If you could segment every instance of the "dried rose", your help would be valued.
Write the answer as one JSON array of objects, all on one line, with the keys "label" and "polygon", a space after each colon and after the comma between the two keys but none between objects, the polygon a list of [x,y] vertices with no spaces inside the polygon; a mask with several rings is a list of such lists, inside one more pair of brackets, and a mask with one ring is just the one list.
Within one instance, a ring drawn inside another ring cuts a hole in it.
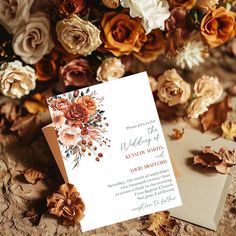
[{"label": "dried rose", "polygon": [[89,55],[101,45],[100,34],[100,30],[94,25],[88,21],[85,21],[76,15],[72,14],[66,18],[58,22],[57,21],[56,30],[58,39],[64,48],[70,53],[77,55],[81,55],[85,56]]},{"label": "dried rose", "polygon": [[178,104],[182,104],[186,103],[189,98],[191,94],[191,89],[190,84],[186,83],[180,76],[175,69],[171,69],[171,70],[164,71],[166,72],[158,78],[158,95],[159,99],[163,102],[168,103],[169,106],[177,105]]},{"label": "dried rose", "polygon": [[35,184],[39,181],[45,179],[46,175],[46,174],[40,171],[33,169],[29,168],[31,169],[27,169],[24,171],[22,173],[27,181],[28,183]]},{"label": "dried rose", "polygon": [[50,31],[50,22],[48,18],[41,12],[36,12],[38,13],[33,14],[27,22],[17,29],[13,37],[13,41],[12,43],[15,54],[21,57],[23,61],[29,64],[35,64],[47,54],[51,51],[54,46],[51,36]]},{"label": "dried rose", "polygon": [[197,98],[191,101],[192,102],[188,105],[187,110],[187,116],[188,118],[192,118],[197,119],[199,116],[208,111],[208,104],[207,100],[203,97],[198,97],[200,98]]},{"label": "dried rose", "polygon": [[235,140],[236,142],[236,121],[232,121],[230,122],[226,122],[222,123],[221,128],[223,132],[223,137],[229,140],[233,140],[233,141]]},{"label": "dried rose", "polygon": [[35,88],[36,84],[36,77],[35,72],[33,68],[29,66],[23,66],[21,62],[17,60],[16,60],[12,62],[7,62],[3,63],[0,67],[0,91],[3,95],[8,96],[12,98],[20,98],[25,95],[29,94],[29,92]]},{"label": "dried rose", "polygon": [[235,37],[236,33],[236,13],[227,10],[223,7],[222,6],[216,9],[213,9],[207,13],[204,17],[201,22],[201,26],[200,31],[202,39],[210,48],[214,48],[228,41],[234,37]]},{"label": "dried rose", "polygon": [[89,115],[88,111],[85,107],[80,104],[72,103],[66,111],[64,111],[64,115],[69,125],[76,127],[77,127],[83,123],[87,122],[89,117]]},{"label": "dried rose", "polygon": [[148,76],[149,81],[152,92],[153,92],[157,91],[158,85],[158,83],[155,77],[152,76]]},{"label": "dried rose", "polygon": [[170,5],[172,8],[177,7],[182,7],[188,10],[192,8],[195,4],[196,0],[169,0]]},{"label": "dried rose", "polygon": [[76,14],[80,13],[84,10],[85,6],[85,1],[83,0],[57,0],[57,7],[59,10],[60,14],[67,16],[71,14]]},{"label": "dried rose", "polygon": [[132,18],[125,12],[119,13],[114,11],[105,13],[102,19],[101,24],[103,34],[102,35],[102,40],[104,43],[104,48],[109,51],[113,53],[115,56],[128,55],[132,52],[139,52],[141,48],[143,42],[147,41],[146,40],[145,30],[143,28],[141,24],[140,19],[136,18]]},{"label": "dried rose", "polygon": [[120,78],[124,75],[125,71],[125,67],[122,63],[120,59],[115,57],[109,57],[102,62],[97,71],[97,75],[96,79],[99,81],[104,82]]},{"label": "dried rose", "polygon": [[207,12],[216,7],[216,6],[219,2],[219,0],[196,0],[196,2],[195,7],[203,12],[207,13]]},{"label": "dried rose", "polygon": [[89,114],[94,114],[96,111],[96,107],[97,109],[96,103],[94,99],[87,95],[88,96],[78,97],[75,101],[76,103],[81,105],[85,108],[86,108]]},{"label": "dried rose", "polygon": [[84,87],[88,86],[92,84],[92,80],[95,76],[94,75],[94,71],[91,64],[85,59],[81,58],[77,59],[75,59],[66,64],[65,66],[60,68],[60,72],[59,73],[61,78],[63,79],[66,86],[71,86]]},{"label": "dried rose", "polygon": [[147,36],[147,41],[143,43],[141,50],[137,53],[134,52],[134,56],[144,63],[149,63],[156,60],[158,57],[159,56],[165,53],[166,47],[166,41],[162,33],[159,29],[153,29]]},{"label": "dried rose", "polygon": [[205,75],[204,75],[196,81],[194,85],[194,91],[196,96],[199,97],[204,97],[209,106],[211,104],[212,104],[215,102],[222,96],[223,92],[223,87],[218,78]]},{"label": "dried rose", "polygon": [[120,0],[102,0],[102,2],[107,8],[114,9],[118,8],[120,4]]},{"label": "dried rose", "polygon": [[67,183],[60,186],[58,190],[48,197],[47,198],[47,207],[49,208],[49,212],[54,215],[61,217],[65,220],[69,220],[72,224],[74,224],[80,221],[84,216],[85,205],[84,204],[80,196],[80,194],[72,184]]}]

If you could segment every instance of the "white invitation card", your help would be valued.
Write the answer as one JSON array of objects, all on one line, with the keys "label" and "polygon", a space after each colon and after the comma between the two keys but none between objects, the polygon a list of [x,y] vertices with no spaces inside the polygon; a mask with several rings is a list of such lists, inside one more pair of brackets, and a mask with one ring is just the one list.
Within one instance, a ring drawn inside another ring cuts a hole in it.
[{"label": "white invitation card", "polygon": [[181,200],[159,119],[149,83],[148,75],[144,72],[131,76],[52,97],[48,99],[49,107],[65,169],[69,182],[75,185],[85,204],[85,216],[81,221],[82,231],[86,231],[134,218],[159,211],[170,209],[181,205]]}]

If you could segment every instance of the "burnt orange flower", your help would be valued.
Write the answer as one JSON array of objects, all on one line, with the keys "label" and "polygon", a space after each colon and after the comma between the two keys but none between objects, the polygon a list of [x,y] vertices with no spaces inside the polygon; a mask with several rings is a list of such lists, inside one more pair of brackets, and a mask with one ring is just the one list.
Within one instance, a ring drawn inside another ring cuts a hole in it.
[{"label": "burnt orange flower", "polygon": [[142,43],[146,41],[146,37],[144,28],[142,27],[141,22],[139,18],[131,18],[126,11],[120,13],[114,12],[109,12],[105,13],[102,19],[101,24],[103,33],[102,38],[104,44],[104,48],[112,53],[116,56],[127,55],[133,52],[140,52],[142,45]]},{"label": "burnt orange flower", "polygon": [[83,11],[85,7],[85,3],[84,0],[57,0],[57,6],[59,10],[60,14],[61,14],[65,16],[69,16],[67,15],[79,13]]},{"label": "burnt orange flower", "polygon": [[234,12],[226,10],[225,8],[221,6],[221,7],[212,10],[205,15],[201,22],[201,26],[200,30],[202,39],[210,48],[214,48],[218,46],[235,37],[236,33],[236,15]]},{"label": "burnt orange flower", "polygon": [[169,0],[169,1],[171,8],[178,7],[182,7],[188,10],[190,9],[195,5],[196,1],[197,0]]},{"label": "burnt orange flower", "polygon": [[95,101],[89,96],[82,96],[84,97],[79,97],[76,101],[77,104],[81,104],[82,106],[86,108],[89,114],[94,114],[96,110],[96,106],[97,108]]},{"label": "burnt orange flower", "polygon": [[50,196],[47,199],[47,207],[49,208],[49,212],[54,215],[61,217],[68,223],[75,224],[75,223],[80,221],[84,216],[85,205],[80,196],[80,194],[72,184],[67,183],[60,186],[60,188]]},{"label": "burnt orange flower", "polygon": [[166,42],[164,37],[162,33],[159,29],[153,29],[147,36],[147,42],[144,43],[139,53],[134,53],[134,56],[144,63],[149,63],[156,60],[158,56],[164,53],[166,48]]}]

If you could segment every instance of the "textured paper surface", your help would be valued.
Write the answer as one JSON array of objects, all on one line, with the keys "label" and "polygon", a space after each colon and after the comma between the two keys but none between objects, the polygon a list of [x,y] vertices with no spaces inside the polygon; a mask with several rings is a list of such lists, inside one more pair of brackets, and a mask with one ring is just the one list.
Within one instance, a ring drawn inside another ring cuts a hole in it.
[{"label": "textured paper surface", "polygon": [[[111,140],[109,148],[104,148],[102,157],[98,163],[93,156],[82,156],[77,167],[74,168],[73,157],[64,156],[68,148],[59,144],[63,156],[65,169],[70,183],[73,183],[81,194],[86,206],[85,216],[81,223],[82,230],[85,231],[126,220],[158,211],[172,208],[181,205],[181,201],[165,142],[155,105],[150,88],[148,78],[146,73],[141,73],[136,75],[110,82],[90,87],[90,91],[96,90],[96,96],[104,95],[103,108],[108,124],[106,136]],[[84,93],[86,93],[87,89],[83,89]]]}]

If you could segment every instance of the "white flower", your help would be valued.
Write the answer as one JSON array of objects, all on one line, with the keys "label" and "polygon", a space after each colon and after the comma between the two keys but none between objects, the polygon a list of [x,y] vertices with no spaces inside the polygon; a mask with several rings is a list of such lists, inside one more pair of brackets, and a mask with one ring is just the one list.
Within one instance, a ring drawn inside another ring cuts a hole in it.
[{"label": "white flower", "polygon": [[187,68],[192,69],[193,66],[197,66],[201,63],[204,62],[204,57],[206,54],[206,49],[202,41],[189,41],[178,54],[176,58],[176,64],[182,68],[183,69],[189,67]]},{"label": "white flower", "polygon": [[71,127],[67,125],[62,125],[62,126],[58,131],[58,138],[60,142],[67,146],[76,145],[81,139],[80,134],[80,130],[77,129],[73,127]]},{"label": "white flower", "polygon": [[54,45],[50,35],[50,21],[43,13],[39,12],[32,15],[27,23],[21,25],[16,31],[13,38],[13,49],[16,55],[21,56],[22,60],[28,64],[34,64],[38,62],[44,55],[50,52]]},{"label": "white flower", "polygon": [[21,62],[17,60],[13,62],[7,62],[3,63],[0,67],[0,90],[3,95],[8,96],[12,98],[19,98],[23,96],[24,95],[29,94],[30,90],[34,89],[36,85],[36,77],[35,72],[33,68],[29,66],[23,66]]},{"label": "white flower", "polygon": [[187,108],[187,114],[188,118],[193,118],[197,119],[199,116],[200,115],[204,113],[208,110],[208,104],[207,100],[203,97],[198,97],[200,98],[197,98],[192,101],[191,102]]},{"label": "white flower", "polygon": [[152,29],[161,28],[159,29],[164,30],[165,26],[165,20],[167,20],[168,19],[170,15],[169,6],[168,2],[165,0],[119,0],[121,1],[121,5],[125,8],[129,8],[131,17],[138,17],[142,18],[142,24],[146,31],[146,33],[150,33]]},{"label": "white flower", "polygon": [[66,118],[64,117],[64,113],[61,111],[55,110],[57,111],[53,111],[52,115],[52,119],[53,123],[54,124],[56,129],[62,128],[61,127],[62,125],[66,123]]},{"label": "white flower", "polygon": [[221,96],[223,93],[223,87],[218,78],[216,77],[212,77],[205,75],[204,75],[194,83],[194,90],[196,97],[204,97],[209,106],[210,105],[217,101]]},{"label": "white flower", "polygon": [[0,0],[0,24],[2,24],[6,29],[9,33],[14,33],[18,26],[22,21],[28,21],[30,14],[30,9],[34,0],[29,0],[25,1],[21,0]]},{"label": "white flower", "polygon": [[122,63],[120,59],[114,57],[110,57],[110,58],[105,59],[99,67],[97,71],[97,75],[96,79],[99,81],[104,82],[120,78],[124,75],[125,71],[125,67]]}]

